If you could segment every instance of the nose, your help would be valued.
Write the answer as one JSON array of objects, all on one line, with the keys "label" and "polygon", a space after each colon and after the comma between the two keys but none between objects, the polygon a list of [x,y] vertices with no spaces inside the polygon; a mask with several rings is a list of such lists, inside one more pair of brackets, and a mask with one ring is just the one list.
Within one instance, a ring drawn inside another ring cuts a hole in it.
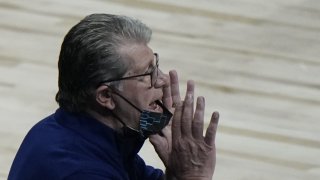
[{"label": "nose", "polygon": [[159,69],[158,70],[158,76],[154,86],[154,88],[160,88],[169,86],[170,82],[169,75],[164,73]]}]

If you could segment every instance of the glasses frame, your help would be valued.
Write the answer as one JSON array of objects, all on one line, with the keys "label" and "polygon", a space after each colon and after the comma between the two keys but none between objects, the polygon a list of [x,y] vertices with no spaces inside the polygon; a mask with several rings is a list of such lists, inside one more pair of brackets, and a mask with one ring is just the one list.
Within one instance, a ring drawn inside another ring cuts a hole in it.
[{"label": "glasses frame", "polygon": [[[155,84],[158,78],[159,70],[159,55],[156,53],[154,53],[154,55],[156,58],[156,65],[152,68],[151,72],[137,75],[130,76],[114,79],[109,80],[101,82],[100,84],[103,84],[111,82],[118,81],[126,80],[138,77],[149,76],[150,76],[150,88],[154,87]],[[156,70],[155,80],[153,83],[153,78],[152,76],[155,70]]]}]

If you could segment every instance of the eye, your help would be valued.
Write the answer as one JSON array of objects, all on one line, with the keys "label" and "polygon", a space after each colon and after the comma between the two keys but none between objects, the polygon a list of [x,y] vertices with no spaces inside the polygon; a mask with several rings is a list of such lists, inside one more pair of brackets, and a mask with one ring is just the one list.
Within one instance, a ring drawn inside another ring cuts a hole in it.
[{"label": "eye", "polygon": [[146,74],[151,73],[154,68],[155,67],[151,64],[150,64],[146,72],[144,73]]},{"label": "eye", "polygon": [[141,82],[144,82],[145,80],[145,76],[139,76],[141,77],[137,77],[137,80]]}]

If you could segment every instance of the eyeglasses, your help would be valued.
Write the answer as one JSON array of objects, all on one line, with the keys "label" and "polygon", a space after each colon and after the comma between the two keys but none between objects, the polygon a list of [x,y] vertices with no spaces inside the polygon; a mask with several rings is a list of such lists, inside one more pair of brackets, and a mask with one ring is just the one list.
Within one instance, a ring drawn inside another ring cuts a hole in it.
[{"label": "eyeglasses", "polygon": [[125,80],[134,78],[146,76],[150,76],[150,88],[154,87],[155,83],[156,84],[158,78],[159,68],[158,70],[159,64],[159,55],[156,53],[154,53],[154,56],[155,60],[154,58],[155,63],[150,72],[142,74],[131,76],[124,77],[116,79],[106,80],[108,81],[103,81],[101,84],[117,81]]}]

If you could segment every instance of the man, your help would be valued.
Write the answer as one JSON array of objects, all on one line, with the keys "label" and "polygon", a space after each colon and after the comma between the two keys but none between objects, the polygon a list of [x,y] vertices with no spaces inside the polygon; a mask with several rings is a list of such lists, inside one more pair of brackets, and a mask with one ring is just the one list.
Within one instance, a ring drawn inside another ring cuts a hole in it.
[{"label": "man", "polygon": [[[34,126],[26,136],[16,156],[11,168],[8,179],[13,180],[83,180],[128,179],[132,180],[155,179],[181,179],[185,180],[206,179],[211,179],[215,168],[215,136],[219,115],[214,111],[205,136],[203,136],[204,98],[198,96],[194,112],[194,85],[193,81],[188,81],[186,96],[182,102],[180,96],[177,72],[171,71],[168,76],[159,69],[159,55],[153,52],[148,46],[151,36],[151,30],[138,20],[123,16],[103,14],[94,14],[88,16],[72,28],[66,36],[62,45],[58,63],[59,71],[59,89],[56,99],[60,107],[57,111]],[[145,164],[143,160],[137,154],[148,137],[166,168],[166,173]]]}]

